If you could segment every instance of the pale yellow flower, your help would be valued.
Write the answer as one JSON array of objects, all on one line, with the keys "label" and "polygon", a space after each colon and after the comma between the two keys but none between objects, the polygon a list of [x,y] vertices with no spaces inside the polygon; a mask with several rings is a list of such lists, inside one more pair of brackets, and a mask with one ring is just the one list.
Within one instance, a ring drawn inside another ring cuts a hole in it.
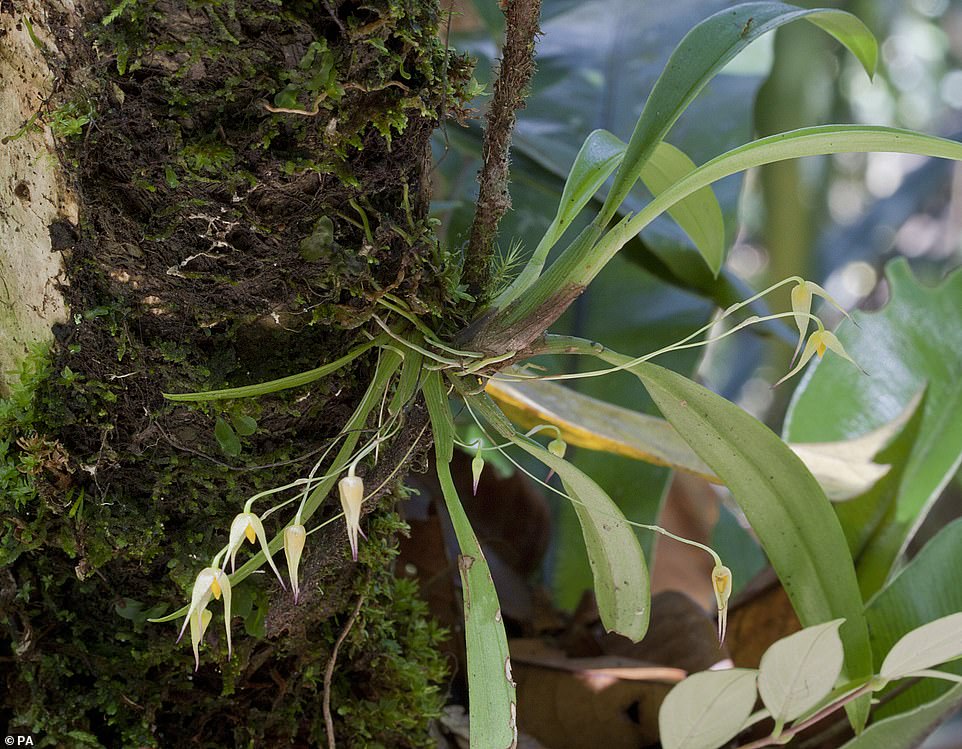
[{"label": "pale yellow flower", "polygon": [[258,541],[269,565],[274,572],[282,586],[286,589],[282,578],[278,569],[273,561],[262,522],[256,514],[249,512],[242,512],[236,516],[232,522],[229,535],[228,554],[230,558],[232,573],[235,569],[236,556],[239,549],[243,544],[245,537],[251,543]]}]

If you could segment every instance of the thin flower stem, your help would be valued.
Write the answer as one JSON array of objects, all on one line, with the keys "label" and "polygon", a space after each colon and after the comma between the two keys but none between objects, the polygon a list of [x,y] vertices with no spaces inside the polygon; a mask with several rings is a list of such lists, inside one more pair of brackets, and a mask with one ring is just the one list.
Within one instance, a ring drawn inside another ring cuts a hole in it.
[{"label": "thin flower stem", "polygon": [[[629,370],[633,367],[670,352],[703,346],[719,341],[749,326],[767,321],[795,316],[795,312],[784,312],[761,317],[753,316],[716,336],[692,343],[687,343],[694,336],[705,331],[705,327],[678,342],[615,366],[603,369],[577,373],[568,373],[552,375],[523,375],[519,373],[503,372],[496,375],[499,379],[510,381],[523,381],[527,380],[548,381],[569,380],[603,376],[625,370]],[[821,326],[819,319],[813,314],[807,313],[808,317]],[[707,327],[713,326],[719,321],[715,321]]]},{"label": "thin flower stem", "polygon": [[[572,503],[590,509],[592,513],[603,515],[622,522],[630,526],[661,534],[681,543],[701,549],[710,555],[717,566],[723,566],[719,555],[711,548],[698,542],[676,535],[657,525],[650,525],[632,521],[622,516],[616,516],[610,513],[606,513],[590,507],[585,503],[552,486],[531,473],[503,449],[497,445],[498,451],[521,472],[543,487]],[[472,418],[489,442],[493,441],[471,407],[469,402],[465,399],[465,404]],[[530,433],[518,436],[529,437]]]},{"label": "thin flower stem", "polygon": [[799,733],[814,725],[844,706],[849,703],[861,697],[874,691],[874,686],[871,681],[822,708],[808,718],[777,734],[772,734],[742,746],[738,749],[759,749],[770,746],[786,744]]}]

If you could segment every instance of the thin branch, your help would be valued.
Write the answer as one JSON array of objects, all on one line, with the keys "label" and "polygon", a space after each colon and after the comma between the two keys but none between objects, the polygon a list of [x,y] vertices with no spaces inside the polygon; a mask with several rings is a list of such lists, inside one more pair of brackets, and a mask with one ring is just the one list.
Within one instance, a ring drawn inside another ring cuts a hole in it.
[{"label": "thin branch", "polygon": [[770,746],[786,744],[798,734],[821,721],[845,705],[865,695],[873,693],[873,684],[870,682],[818,710],[815,714],[785,730],[778,736],[768,736],[744,745],[739,749],[759,749]]},{"label": "thin branch", "polygon": [[354,624],[361,610],[364,600],[364,595],[360,596],[352,613],[347,621],[336,642],[329,659],[325,673],[323,685],[323,713],[328,741],[328,749],[336,749],[333,720],[331,710],[331,686],[338,653],[340,648]]},{"label": "thin branch", "polygon": [[508,189],[509,173],[509,153],[512,134],[516,123],[516,110],[523,108],[534,68],[535,41],[538,34],[541,0],[505,0],[506,35],[502,58],[494,85],[493,96],[487,115],[482,147],[483,164],[479,176],[480,189],[468,247],[465,253],[464,280],[470,293],[480,300],[485,293],[489,279],[498,224],[511,205]]}]

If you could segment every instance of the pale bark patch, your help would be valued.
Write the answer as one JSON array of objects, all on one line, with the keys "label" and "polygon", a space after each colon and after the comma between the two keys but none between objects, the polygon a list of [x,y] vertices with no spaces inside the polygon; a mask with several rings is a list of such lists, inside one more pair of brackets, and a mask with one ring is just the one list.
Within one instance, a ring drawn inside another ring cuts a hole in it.
[{"label": "pale bark patch", "polygon": [[[51,339],[53,325],[67,320],[66,304],[57,284],[65,283],[62,254],[52,249],[49,226],[59,219],[75,225],[79,222],[77,202],[68,189],[63,167],[56,157],[53,137],[47,127],[41,132],[28,132],[0,147],[0,393],[4,392],[15,370],[31,344]],[[15,136],[41,107],[52,89],[53,77],[42,52],[32,40],[22,15],[0,14],[0,130],[0,137]],[[35,34],[51,53],[56,49],[44,27],[44,2],[32,1],[19,4],[30,20]]]}]

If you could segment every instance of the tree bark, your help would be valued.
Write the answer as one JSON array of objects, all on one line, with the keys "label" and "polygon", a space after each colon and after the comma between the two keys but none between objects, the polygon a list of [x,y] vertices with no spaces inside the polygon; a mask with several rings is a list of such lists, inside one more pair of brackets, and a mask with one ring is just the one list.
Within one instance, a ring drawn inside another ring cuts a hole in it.
[{"label": "tree bark", "polygon": [[[340,651],[331,688],[334,722],[342,746],[428,746],[427,722],[440,708],[437,685],[445,676],[434,629],[412,591],[391,574],[395,535],[403,525],[388,508],[401,492],[396,484],[366,526],[370,540],[358,565],[351,562],[341,522],[310,536],[302,569],[299,605],[268,574],[251,576],[234,590],[234,658],[228,662],[219,610],[209,628],[196,675],[189,643],[174,644],[178,626],[145,621],[183,606],[196,574],[225,542],[231,520],[250,494],[304,476],[337,433],[363,392],[373,361],[368,357],[312,386],[260,399],[185,406],[167,403],[160,393],[244,385],[310,369],[351,349],[386,291],[455,328],[463,323],[457,263],[437,243],[429,217],[429,135],[446,111],[458,107],[471,69],[439,41],[437,3],[408,0],[55,0],[0,0],[5,147],[0,152],[0,246],[4,286],[0,364],[22,366],[0,408],[0,640],[0,675],[6,688],[0,722],[56,746],[286,746],[325,743],[321,676],[338,635],[360,595],[366,604]],[[256,419],[256,432],[217,441],[214,424],[248,424]],[[24,355],[29,343],[47,339],[50,352]],[[281,511],[267,525],[275,532],[291,519]]]}]

